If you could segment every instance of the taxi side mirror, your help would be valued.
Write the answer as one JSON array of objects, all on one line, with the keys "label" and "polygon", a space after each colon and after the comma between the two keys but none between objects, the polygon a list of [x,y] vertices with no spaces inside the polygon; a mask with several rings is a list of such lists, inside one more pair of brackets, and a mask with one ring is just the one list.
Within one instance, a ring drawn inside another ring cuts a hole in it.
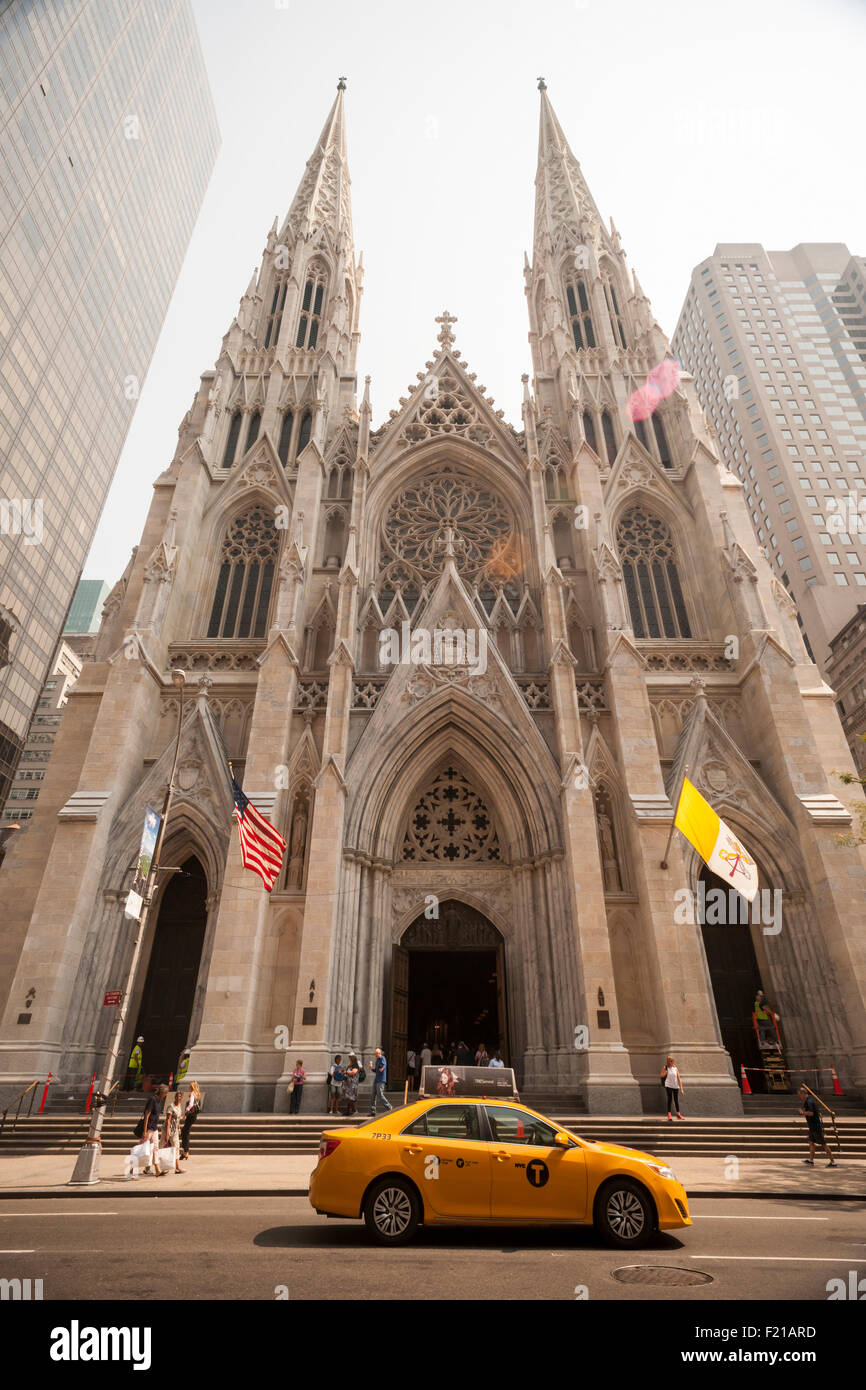
[{"label": "taxi side mirror", "polygon": [[567,1135],[558,1131],[555,1136],[555,1145],[566,1148],[570,1147],[570,1141]]}]

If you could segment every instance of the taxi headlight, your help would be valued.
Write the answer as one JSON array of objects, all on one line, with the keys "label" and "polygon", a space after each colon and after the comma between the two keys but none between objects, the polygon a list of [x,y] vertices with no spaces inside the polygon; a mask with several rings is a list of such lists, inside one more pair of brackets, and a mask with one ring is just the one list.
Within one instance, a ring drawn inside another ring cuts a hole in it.
[{"label": "taxi headlight", "polygon": [[676,1181],[676,1175],[674,1171],[670,1166],[652,1162],[647,1160],[640,1160],[660,1177],[667,1180]]}]

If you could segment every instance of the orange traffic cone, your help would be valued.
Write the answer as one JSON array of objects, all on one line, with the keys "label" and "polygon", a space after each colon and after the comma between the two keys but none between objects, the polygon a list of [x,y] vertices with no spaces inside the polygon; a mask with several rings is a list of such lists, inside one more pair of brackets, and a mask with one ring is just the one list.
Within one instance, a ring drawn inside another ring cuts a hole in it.
[{"label": "orange traffic cone", "polygon": [[831,1067],[831,1072],[833,1079],[833,1094],[839,1096],[844,1096],[837,1074],[834,1067]]},{"label": "orange traffic cone", "polygon": [[746,1073],[745,1064],[741,1064],[741,1071],[742,1093],[744,1095],[750,1095],[752,1094]]}]

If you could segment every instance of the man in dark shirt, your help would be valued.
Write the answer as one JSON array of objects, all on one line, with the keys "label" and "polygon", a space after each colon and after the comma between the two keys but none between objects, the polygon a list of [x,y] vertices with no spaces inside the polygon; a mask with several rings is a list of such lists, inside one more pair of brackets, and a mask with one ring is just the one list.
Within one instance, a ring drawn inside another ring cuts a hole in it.
[{"label": "man in dark shirt", "polygon": [[830,1161],[828,1167],[834,1167],[838,1166],[826,1141],[818,1102],[805,1086],[801,1086],[798,1093],[802,1103],[800,1113],[807,1119],[809,1150],[809,1158],[803,1161],[810,1166],[814,1166],[815,1144],[823,1148]]}]

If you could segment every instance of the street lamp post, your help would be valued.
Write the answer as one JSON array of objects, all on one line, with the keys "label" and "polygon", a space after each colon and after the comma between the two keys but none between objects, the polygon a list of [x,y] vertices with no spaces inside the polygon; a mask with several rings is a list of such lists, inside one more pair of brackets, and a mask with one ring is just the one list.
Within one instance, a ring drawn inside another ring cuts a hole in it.
[{"label": "street lamp post", "polygon": [[[159,865],[159,861],[174,792],[174,781],[178,760],[182,727],[184,689],[186,677],[182,669],[176,668],[171,671],[172,682],[179,692],[178,720],[174,756],[152,859],[143,894],[144,904],[137,926],[136,938],[127,976],[126,984],[117,1013],[115,1026],[106,1058],[101,1088],[106,1095],[110,1092],[145,932]],[[67,1185],[93,1185],[99,1182],[99,1164],[101,1149],[101,1134],[105,1112],[105,1105],[93,1106],[89,1134],[78,1154],[72,1176]]]}]

